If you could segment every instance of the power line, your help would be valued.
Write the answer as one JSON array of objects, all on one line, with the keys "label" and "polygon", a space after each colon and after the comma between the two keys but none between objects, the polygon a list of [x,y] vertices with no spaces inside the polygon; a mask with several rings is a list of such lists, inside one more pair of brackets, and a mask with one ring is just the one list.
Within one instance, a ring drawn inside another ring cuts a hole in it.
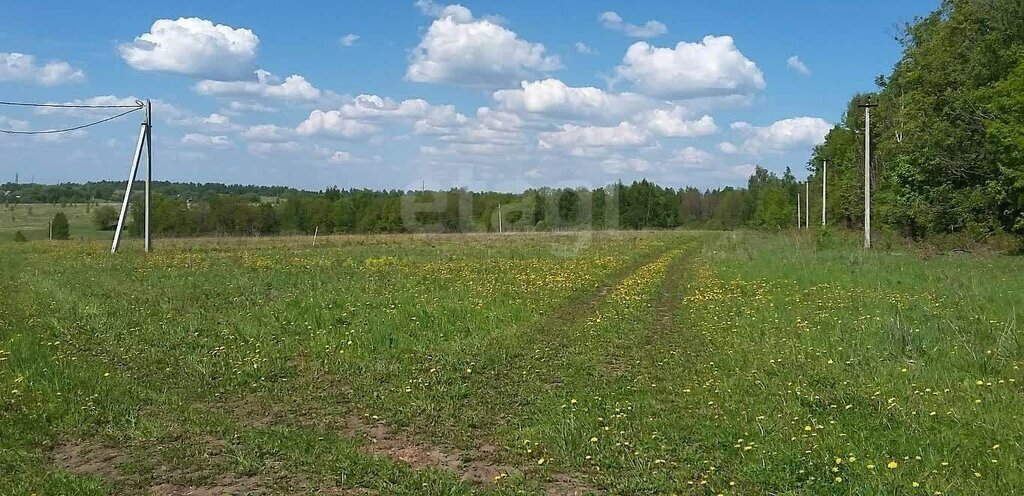
[{"label": "power line", "polygon": [[42,131],[21,131],[0,129],[0,133],[16,135],[35,135],[54,134],[73,131],[82,129],[97,125],[126,115],[130,113],[135,112],[142,109],[144,107],[140,106],[138,107],[133,107],[126,111],[103,119],[86,124],[68,128]]},{"label": "power line", "polygon": [[139,108],[143,107],[143,103],[140,101],[136,101],[135,105],[102,105],[80,104],[66,104],[44,103],[12,102],[0,101],[0,105],[34,107],[63,108]]}]

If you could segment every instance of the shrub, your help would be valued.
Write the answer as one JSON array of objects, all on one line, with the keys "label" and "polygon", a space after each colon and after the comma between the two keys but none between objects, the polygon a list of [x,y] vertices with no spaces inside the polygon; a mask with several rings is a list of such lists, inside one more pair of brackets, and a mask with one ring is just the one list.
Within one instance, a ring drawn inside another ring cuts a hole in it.
[{"label": "shrub", "polygon": [[826,250],[835,248],[837,246],[838,242],[836,234],[833,228],[828,226],[820,226],[814,230],[815,245],[817,250]]},{"label": "shrub", "polygon": [[69,223],[66,215],[62,212],[58,212],[53,216],[51,227],[52,239],[59,240],[68,240],[70,235]]},{"label": "shrub", "polygon": [[25,242],[28,240],[27,239],[23,233],[20,230],[15,232],[14,237],[14,241],[17,242]]},{"label": "shrub", "polygon": [[105,205],[99,207],[94,210],[92,218],[95,227],[100,230],[112,230],[116,229],[118,218],[118,212],[111,206]]}]

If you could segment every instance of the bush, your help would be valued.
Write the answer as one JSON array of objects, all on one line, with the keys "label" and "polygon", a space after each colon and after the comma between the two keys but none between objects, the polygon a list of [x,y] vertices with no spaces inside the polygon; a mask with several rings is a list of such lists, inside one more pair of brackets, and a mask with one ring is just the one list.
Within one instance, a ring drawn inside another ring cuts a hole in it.
[{"label": "bush", "polygon": [[95,227],[100,230],[115,230],[118,219],[118,212],[111,206],[105,205],[95,209],[93,213],[92,220]]},{"label": "bush", "polygon": [[69,223],[66,215],[62,212],[57,212],[52,219],[51,228],[52,239],[57,240],[65,240],[69,239],[70,235]]},{"label": "bush", "polygon": [[835,248],[838,244],[837,236],[834,229],[828,226],[820,226],[814,230],[815,245],[817,250],[826,250]]},{"label": "bush", "polygon": [[14,237],[14,241],[17,242],[25,242],[28,240],[27,239],[23,233],[20,230],[15,232]]}]

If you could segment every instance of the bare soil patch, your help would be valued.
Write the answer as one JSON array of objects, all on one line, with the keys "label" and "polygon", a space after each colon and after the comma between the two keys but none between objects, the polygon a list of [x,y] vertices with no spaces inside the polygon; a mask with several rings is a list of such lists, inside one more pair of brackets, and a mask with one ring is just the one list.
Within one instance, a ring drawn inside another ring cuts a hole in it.
[{"label": "bare soil patch", "polygon": [[117,466],[127,460],[127,456],[120,450],[115,448],[86,442],[72,441],[57,446],[51,454],[54,464],[74,473],[93,476],[105,479],[114,479],[121,476]]},{"label": "bare soil patch", "polygon": [[213,484],[206,486],[184,486],[172,484],[159,484],[150,488],[149,494],[153,496],[208,496],[241,495],[270,494],[266,489],[260,489],[261,481],[254,477],[238,477],[228,476],[217,479]]},{"label": "bare soil patch", "polygon": [[[363,437],[367,441],[363,448],[366,453],[384,457],[404,463],[416,469],[429,468],[444,470],[457,474],[462,480],[479,485],[491,485],[507,477],[524,472],[515,466],[498,462],[497,457],[500,447],[490,444],[482,444],[471,450],[447,450],[418,441],[411,436],[394,430],[379,422],[374,422],[361,417],[351,417],[346,420],[344,427],[344,434],[351,437]],[[549,496],[581,496],[587,494],[600,494],[596,490],[587,487],[566,474],[555,474],[545,486],[545,494]]]},{"label": "bare soil patch", "polygon": [[[121,449],[87,441],[69,441],[58,445],[51,451],[51,457],[54,464],[76,474],[93,476],[115,484],[121,487],[135,487],[141,484],[137,477],[127,476],[118,466],[128,461],[128,455]],[[148,494],[155,496],[212,496],[269,494],[266,482],[256,477],[226,475],[218,478],[208,485],[193,486],[162,482],[148,487]],[[162,468],[152,475],[155,480],[163,481],[179,479],[184,475],[176,471]],[[223,451],[223,441],[210,439],[211,452],[218,454]]]},{"label": "bare soil patch", "polygon": [[344,434],[350,437],[363,437],[367,441],[363,448],[366,453],[396,460],[416,468],[432,468],[450,471],[458,475],[461,479],[478,484],[492,484],[496,481],[519,472],[515,467],[498,463],[495,459],[495,454],[498,450],[496,446],[485,444],[470,451],[460,450],[445,450],[438,447],[418,441],[408,435],[394,430],[381,423],[375,423],[360,417],[351,417],[346,420],[344,427]]}]

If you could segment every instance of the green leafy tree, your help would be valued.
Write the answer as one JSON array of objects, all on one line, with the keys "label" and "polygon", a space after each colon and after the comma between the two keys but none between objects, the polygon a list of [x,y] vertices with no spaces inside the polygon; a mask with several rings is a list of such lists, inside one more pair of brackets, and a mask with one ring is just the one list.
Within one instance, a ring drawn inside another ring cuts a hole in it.
[{"label": "green leafy tree", "polygon": [[94,226],[98,229],[106,231],[116,229],[118,218],[118,212],[111,206],[106,205],[96,208],[92,213],[92,218]]},{"label": "green leafy tree", "polygon": [[62,211],[58,211],[53,217],[51,223],[51,227],[52,239],[59,240],[67,240],[70,236],[70,228],[67,216]]}]

